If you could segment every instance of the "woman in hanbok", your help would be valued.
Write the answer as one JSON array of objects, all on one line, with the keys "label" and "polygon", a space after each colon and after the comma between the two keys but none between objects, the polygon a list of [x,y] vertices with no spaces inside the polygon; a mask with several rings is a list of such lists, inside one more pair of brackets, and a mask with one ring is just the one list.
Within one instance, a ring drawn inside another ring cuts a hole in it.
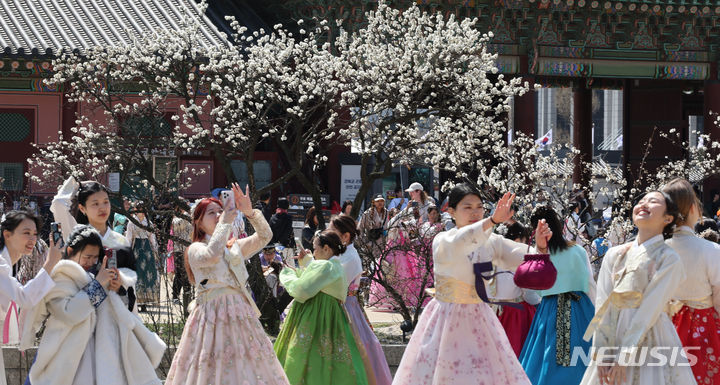
[{"label": "woman in hanbok", "polygon": [[372,330],[366,315],[357,298],[358,290],[363,269],[361,259],[354,245],[357,234],[357,223],[352,217],[342,214],[331,219],[328,229],[337,232],[340,236],[342,242],[346,247],[346,251],[339,255],[339,259],[344,269],[349,286],[344,306],[347,312],[356,341],[360,348],[365,351],[371,368],[368,372],[370,383],[380,385],[391,385],[392,377],[382,348],[376,336]]},{"label": "woman in hanbok", "polygon": [[[514,284],[513,274],[503,273],[497,275],[494,279],[495,283],[493,288],[493,280],[486,281],[489,296],[496,302],[513,302],[518,304],[520,308],[504,304],[498,306],[496,311],[500,321],[517,356],[519,357],[528,334],[538,305],[541,301],[541,297],[533,290],[520,288]],[[519,222],[513,222],[508,228],[504,235],[506,239],[525,244],[530,240],[532,229]]]},{"label": "woman in hanbok", "polygon": [[258,320],[259,312],[246,288],[248,275],[244,262],[256,254],[272,237],[269,225],[259,210],[253,210],[249,196],[234,185],[235,206],[246,215],[256,232],[252,236],[228,242],[237,210],[231,206],[224,209],[216,198],[206,198],[197,203],[191,216],[193,220],[193,243],[188,247],[185,261],[186,273],[196,289],[196,305],[186,322],[178,349],[175,354],[165,384],[169,385],[178,384],[194,385],[225,384],[259,385],[288,384],[287,378],[273,351],[271,343]]},{"label": "woman in hanbok", "polygon": [[654,190],[646,194],[633,208],[632,219],[638,230],[637,237],[634,242],[610,248],[603,260],[597,284],[596,314],[585,334],[586,341],[592,337],[593,352],[592,360],[582,380],[583,385],[619,384],[648,385],[694,385],[696,382],[686,356],[682,350],[682,344],[669,317],[665,311],[668,303],[673,297],[686,277],[685,269],[679,255],[664,242],[663,235],[671,236],[675,219],[678,215],[676,205],[668,195]]},{"label": "woman in hanbok", "polygon": [[[424,306],[427,302],[418,303],[420,298],[428,299],[423,295],[425,288],[432,286],[432,277],[424,277],[432,268],[431,264],[432,258],[422,230],[423,215],[420,208],[409,204],[406,209],[388,222],[389,235],[383,258],[378,261],[382,272],[376,272],[376,275],[382,274],[382,279],[394,289],[401,297],[404,304],[408,307]],[[376,307],[391,309],[401,307],[394,297],[390,295],[380,283],[374,281],[371,287],[370,303]],[[427,198],[428,207],[434,207],[429,204],[431,199]],[[426,210],[424,220],[427,221],[427,212]]]},{"label": "woman in hanbok", "polygon": [[698,384],[720,384],[720,320],[718,313],[720,309],[720,245],[701,238],[692,230],[702,215],[701,204],[696,195],[691,184],[686,179],[673,179],[661,189],[677,203],[679,215],[675,221],[676,227],[671,239],[666,240],[666,244],[678,253],[686,271],[686,278],[674,294],[670,309],[673,316],[672,320],[683,346],[690,348],[689,352],[697,357],[697,363],[691,367]]},{"label": "woman in hanbok", "polygon": [[541,205],[536,207],[531,216],[531,224],[536,224],[543,220],[548,224],[553,235],[548,241],[548,250],[537,250],[541,252],[549,252],[551,261],[557,270],[557,278],[551,289],[538,291],[542,299],[535,315],[519,359],[533,385],[578,384],[581,380],[586,368],[583,362],[572,363],[572,354],[580,352],[588,354],[591,344],[583,339],[583,335],[594,314],[594,300],[596,289],[588,256],[584,248],[563,238],[563,223],[558,214],[549,206]]},{"label": "woman in hanbok", "polygon": [[[467,184],[459,184],[452,189],[449,196],[449,209],[458,227],[436,235],[433,244],[433,255],[436,293],[421,315],[395,375],[393,385],[505,384],[526,385],[530,383],[510,345],[504,331],[493,310],[482,300],[476,291],[473,263],[490,262],[500,257],[499,253],[475,253],[478,249],[489,241],[493,225],[503,223],[512,216],[513,194],[507,193],[500,200],[494,213],[489,218],[483,219],[484,211],[483,202],[479,192]],[[540,224],[538,230],[538,244],[543,248],[548,229],[544,224]],[[514,261],[508,261],[508,265],[518,266],[523,260],[519,259]]]},{"label": "woman in hanbok", "polygon": [[120,385],[162,385],[155,370],[163,357],[166,345],[157,335],[148,330],[141,320],[130,311],[115,292],[127,278],[117,269],[108,269],[105,261],[96,276],[90,272],[104,253],[101,237],[97,231],[88,225],[78,225],[70,235],[63,260],[57,263],[51,274],[56,284],[39,304],[33,308],[25,322],[20,348],[24,350],[33,346],[38,328],[44,327],[35,361],[30,370],[26,384],[47,385],[115,384]]},{"label": "woman in hanbok", "polygon": [[[155,234],[140,227],[131,222],[127,226],[125,237],[131,246],[135,260],[135,264],[137,275],[137,281],[136,294],[140,311],[146,311],[146,304],[160,301],[159,300],[158,264],[156,260],[158,246],[156,239]],[[150,223],[143,212],[136,212],[135,219],[144,227],[148,227]]]},{"label": "woman in hanbok", "polygon": [[292,385],[308,384],[329,385],[365,385],[369,384],[364,361],[353,336],[349,322],[342,304],[347,297],[348,285],[345,270],[338,256],[346,250],[336,232],[327,230],[314,237],[314,259],[305,267],[297,270],[287,265],[280,274],[280,280],[287,291],[294,298],[294,302],[275,343],[274,349]]},{"label": "woman in hanbok", "polygon": [[[66,241],[76,224],[89,224],[101,234],[104,247],[110,249],[130,246],[126,238],[121,234],[115,231],[107,224],[111,211],[111,206],[107,188],[98,182],[90,181],[78,182],[74,177],[70,177],[64,183],[53,199],[50,208],[56,222],[61,223],[63,237]],[[77,199],[77,213],[75,217],[71,213],[71,209],[74,199]],[[98,264],[102,264],[102,257]]]},{"label": "woman in hanbok", "polygon": [[[124,215],[116,212],[113,217],[112,226],[113,230],[119,234],[124,235],[127,228],[129,222],[128,217]],[[123,198],[123,205],[125,212],[130,212],[131,208],[131,204],[129,200]]]},{"label": "woman in hanbok", "polygon": [[[19,333],[17,322],[18,308],[31,308],[42,301],[43,297],[56,285],[50,276],[50,273],[62,257],[60,250],[51,239],[47,258],[35,278],[23,285],[13,276],[13,266],[19,261],[23,254],[30,254],[36,246],[38,230],[41,226],[38,218],[31,212],[18,210],[7,212],[0,222],[0,318],[3,322],[3,344],[7,344],[12,330],[17,344]],[[5,367],[2,354],[0,354],[0,368],[2,372],[0,376],[0,385],[6,385]]]}]

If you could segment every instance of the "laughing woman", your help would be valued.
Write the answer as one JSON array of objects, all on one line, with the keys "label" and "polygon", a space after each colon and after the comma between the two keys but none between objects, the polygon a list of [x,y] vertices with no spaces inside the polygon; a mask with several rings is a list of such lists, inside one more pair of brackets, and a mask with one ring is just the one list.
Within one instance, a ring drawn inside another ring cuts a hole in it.
[{"label": "laughing woman", "polygon": [[[40,226],[39,219],[32,213],[25,211],[10,211],[5,215],[0,223],[0,306],[0,319],[12,322],[13,314],[17,315],[17,307],[24,308],[30,308],[41,302],[44,296],[56,285],[49,274],[62,257],[60,249],[56,247],[51,238],[48,256],[38,274],[24,286],[12,275],[14,266],[20,259],[22,255],[31,253],[37,241],[37,231]],[[6,384],[3,356],[0,353],[0,385]],[[3,324],[3,331],[10,331],[11,324]]]},{"label": "laughing woman", "polygon": [[[621,384],[644,385],[687,385],[696,384],[687,360],[681,352],[682,344],[669,317],[663,310],[687,275],[679,255],[664,242],[664,235],[671,236],[678,213],[677,207],[668,194],[654,191],[646,194],[633,208],[632,219],[638,230],[637,238],[634,242],[611,248],[603,259],[597,285],[596,314],[586,332],[585,339],[593,338],[592,344],[596,353],[599,348],[611,349],[594,357],[582,380],[583,385]],[[659,353],[665,355],[666,363],[658,362],[657,352],[647,353],[653,347],[663,347]]]}]

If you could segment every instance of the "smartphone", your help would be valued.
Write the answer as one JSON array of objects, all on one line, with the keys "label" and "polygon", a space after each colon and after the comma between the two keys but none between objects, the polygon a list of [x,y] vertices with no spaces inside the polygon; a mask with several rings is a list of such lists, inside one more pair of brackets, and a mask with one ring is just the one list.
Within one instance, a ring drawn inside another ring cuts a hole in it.
[{"label": "smartphone", "polygon": [[221,201],[223,205],[223,209],[235,209],[234,195],[232,191],[233,190],[225,190],[220,193],[221,199]]},{"label": "smartphone", "polygon": [[57,222],[52,222],[50,226],[50,231],[53,241],[57,247],[61,248],[65,245],[64,244],[62,233],[61,224]]},{"label": "smartphone", "polygon": [[117,255],[116,250],[112,249],[106,249],[106,250],[105,254],[107,259],[107,263],[106,268],[111,269],[117,268]]}]

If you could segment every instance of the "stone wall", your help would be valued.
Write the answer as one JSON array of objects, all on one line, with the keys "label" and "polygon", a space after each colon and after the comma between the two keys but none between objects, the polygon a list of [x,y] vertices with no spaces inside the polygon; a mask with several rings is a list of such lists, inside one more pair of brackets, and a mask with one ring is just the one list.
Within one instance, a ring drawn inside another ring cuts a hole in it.
[{"label": "stone wall", "polygon": [[[25,379],[36,352],[36,348],[30,349],[23,354],[15,348],[7,347],[3,347],[2,351],[5,363],[6,377],[9,385],[23,385]],[[405,345],[383,345],[383,349],[391,371],[393,375],[397,369],[405,349]],[[170,347],[166,352],[164,357],[157,371],[160,378],[165,378],[170,366],[175,349]],[[62,357],[57,358],[62,360]]]}]

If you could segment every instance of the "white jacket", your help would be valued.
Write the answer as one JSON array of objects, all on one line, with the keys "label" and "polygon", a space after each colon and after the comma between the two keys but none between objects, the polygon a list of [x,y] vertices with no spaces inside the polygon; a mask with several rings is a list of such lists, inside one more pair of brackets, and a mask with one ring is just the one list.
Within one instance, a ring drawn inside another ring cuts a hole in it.
[{"label": "white jacket", "polygon": [[43,302],[35,308],[24,326],[20,349],[24,350],[32,345],[37,328],[47,316],[47,322],[35,361],[29,373],[31,383],[35,385],[51,384],[55,385],[72,384],[82,357],[90,338],[94,338],[95,348],[94,359],[97,370],[91,383],[107,385],[141,385],[162,384],[155,372],[167,346],[158,336],[147,329],[139,318],[130,312],[116,293],[109,292],[107,297],[95,310],[83,288],[91,281],[91,277],[75,262],[63,260],[56,265],[51,274],[57,285],[47,294]]}]

